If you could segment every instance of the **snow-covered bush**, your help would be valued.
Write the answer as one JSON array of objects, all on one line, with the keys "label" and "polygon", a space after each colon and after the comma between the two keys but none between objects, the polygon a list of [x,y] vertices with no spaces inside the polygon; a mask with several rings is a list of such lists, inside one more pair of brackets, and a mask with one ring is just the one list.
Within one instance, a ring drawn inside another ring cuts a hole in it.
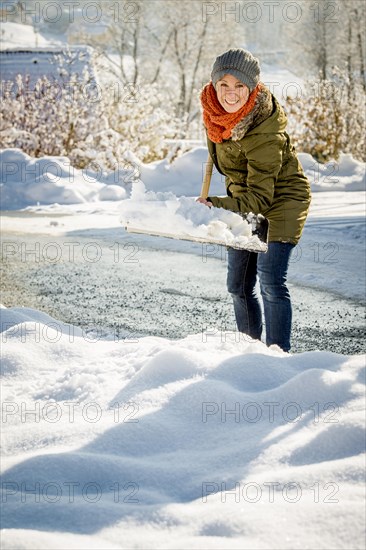
[{"label": "snow-covered bush", "polygon": [[163,108],[164,102],[160,96],[157,85],[137,86],[117,94],[107,86],[103,89],[96,85],[86,69],[81,79],[76,75],[64,73],[62,82],[52,81],[45,76],[37,80],[35,85],[31,86],[29,78],[18,75],[15,82],[2,83],[0,106],[0,148],[19,148],[31,156],[40,157],[45,155],[68,156],[75,167],[82,168],[96,164],[105,169],[114,169],[125,162],[126,153],[132,149],[142,162],[149,162],[167,157],[171,160],[183,150],[183,145],[177,146],[175,140],[180,137],[184,120],[174,118],[171,107]]},{"label": "snow-covered bush", "polygon": [[29,78],[18,75],[15,82],[2,83],[0,107],[0,131],[1,147],[8,147],[19,148],[28,154],[37,157],[46,155],[63,156],[73,156],[73,150],[83,144],[89,136],[108,128],[107,120],[102,111],[100,103],[94,102],[89,89],[90,77],[86,69],[81,81],[77,75],[70,75],[70,79],[60,82],[52,81],[45,76],[38,79],[32,87]]},{"label": "snow-covered bush", "polygon": [[341,152],[350,153],[358,160],[366,161],[365,137],[366,133],[366,120],[364,107],[366,98],[365,90],[361,82],[349,82],[338,69],[334,68],[332,79],[306,83],[305,94],[294,98],[287,97],[287,107],[289,114],[289,128],[295,144],[300,151],[310,154],[320,162],[326,162],[331,159],[338,159]]},{"label": "snow-covered bush", "polygon": [[168,143],[180,138],[183,133],[182,130],[187,121],[174,116],[174,105],[167,100],[161,93],[157,84],[147,84],[135,85],[129,84],[122,87],[122,93],[113,96],[112,101],[107,101],[108,108],[107,113],[109,125],[120,137],[121,142],[120,147],[133,150],[142,161],[149,162],[168,157],[172,158],[177,154],[176,146]]}]

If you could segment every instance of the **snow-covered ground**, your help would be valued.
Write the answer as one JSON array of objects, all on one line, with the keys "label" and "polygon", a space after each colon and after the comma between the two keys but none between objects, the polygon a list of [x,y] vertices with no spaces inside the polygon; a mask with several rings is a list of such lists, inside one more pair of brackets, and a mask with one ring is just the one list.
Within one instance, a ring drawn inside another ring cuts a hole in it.
[{"label": "snow-covered ground", "polygon": [[[4,549],[75,548],[315,548],[363,548],[364,520],[363,453],[365,355],[346,356],[325,352],[311,352],[292,355],[219,331],[215,327],[180,340],[151,337],[105,340],[32,309],[16,307],[1,309],[2,344],[3,450],[3,522],[2,543]],[[124,231],[120,221],[138,211],[186,199],[198,195],[207,151],[198,147],[169,165],[165,161],[140,167],[131,182],[130,171],[100,176],[73,170],[64,159],[30,159],[17,150],[2,153],[6,208],[28,207],[3,213],[1,224],[5,236],[38,233],[52,237],[82,234],[86,229],[103,232],[104,239]],[[353,298],[364,299],[364,218],[363,165],[344,155],[340,161],[337,181],[329,182],[330,167],[321,167],[307,156],[300,156],[315,190],[309,220],[291,268],[291,280],[331,290]],[[159,239],[161,250],[181,250],[182,241]],[[223,194],[223,183],[215,173],[211,191]],[[174,214],[164,220],[174,228]],[[4,250],[9,257],[15,250]]]},{"label": "snow-covered ground", "polygon": [[2,547],[7,549],[34,548],[243,548],[334,549],[364,548],[363,426],[364,356],[347,357],[326,352],[313,352],[291,356],[257,342],[237,342],[211,336],[193,335],[183,340],[173,341],[151,337],[133,341],[91,341],[77,328],[65,325],[39,312],[14,308],[2,310],[2,324],[8,328],[2,335],[3,357],[3,522]]}]

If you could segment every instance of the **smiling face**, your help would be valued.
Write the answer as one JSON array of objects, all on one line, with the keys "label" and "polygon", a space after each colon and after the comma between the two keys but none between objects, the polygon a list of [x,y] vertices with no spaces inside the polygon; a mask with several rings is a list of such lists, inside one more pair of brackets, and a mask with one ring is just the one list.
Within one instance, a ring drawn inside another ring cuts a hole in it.
[{"label": "smiling face", "polygon": [[218,80],[215,87],[218,99],[223,108],[229,113],[233,113],[239,110],[247,101],[250,94],[249,88],[235,77],[229,74],[225,74],[220,80]]}]

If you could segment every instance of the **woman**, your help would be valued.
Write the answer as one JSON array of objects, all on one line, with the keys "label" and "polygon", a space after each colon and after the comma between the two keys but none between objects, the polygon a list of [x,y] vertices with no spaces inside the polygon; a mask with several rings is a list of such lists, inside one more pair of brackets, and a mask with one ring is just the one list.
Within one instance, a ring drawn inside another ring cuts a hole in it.
[{"label": "woman", "polygon": [[260,69],[258,61],[251,53],[242,49],[231,49],[216,58],[211,75],[212,81],[205,86],[201,94],[203,118],[207,133],[208,150],[218,171],[226,176],[227,197],[211,197],[197,199],[208,206],[220,207],[240,213],[262,213],[269,221],[269,237],[268,252],[264,254],[229,248],[227,286],[232,296],[238,330],[255,339],[260,339],[262,332],[262,317],[260,305],[255,290],[256,279],[258,274],[263,301],[267,346],[276,344],[286,352],[290,350],[290,342],[292,311],[290,297],[286,284],[287,272],[291,253],[300,238],[307,215],[311,198],[310,187],[286,131],[286,116],[281,106],[270,92],[260,81]]}]

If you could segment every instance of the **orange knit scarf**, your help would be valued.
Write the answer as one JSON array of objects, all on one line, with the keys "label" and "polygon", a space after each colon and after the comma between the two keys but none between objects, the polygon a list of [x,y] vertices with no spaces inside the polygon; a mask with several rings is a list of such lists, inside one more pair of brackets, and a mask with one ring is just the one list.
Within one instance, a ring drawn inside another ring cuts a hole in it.
[{"label": "orange knit scarf", "polygon": [[201,93],[201,102],[203,109],[203,119],[209,139],[216,143],[220,143],[225,139],[230,139],[232,130],[240,120],[251,112],[255,104],[256,98],[262,87],[260,82],[250,94],[246,103],[237,111],[233,113],[226,112],[219,102],[215,89],[211,81],[203,89]]}]

